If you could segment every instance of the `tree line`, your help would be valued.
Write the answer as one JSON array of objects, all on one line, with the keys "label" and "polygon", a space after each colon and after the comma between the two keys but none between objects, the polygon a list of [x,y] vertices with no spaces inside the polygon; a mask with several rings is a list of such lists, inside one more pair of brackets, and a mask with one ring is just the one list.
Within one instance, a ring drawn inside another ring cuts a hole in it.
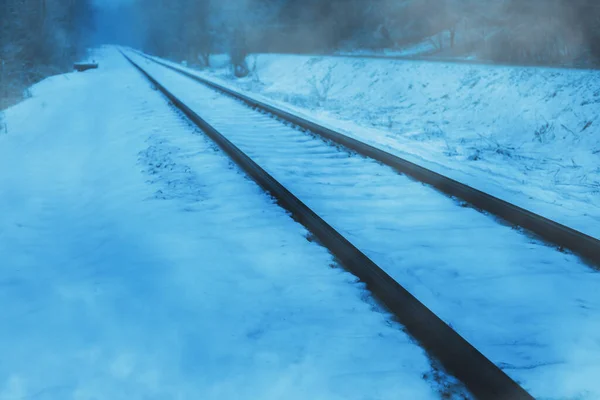
[{"label": "tree line", "polygon": [[90,0],[0,0],[0,109],[21,98],[22,93],[25,88],[47,76],[66,71],[71,67],[73,60],[80,56],[87,46],[85,41],[92,26],[93,11]]},{"label": "tree line", "polygon": [[240,76],[247,72],[245,55],[254,52],[326,53],[342,50],[363,49],[397,49],[420,43],[429,44],[429,53],[441,56],[475,56],[481,59],[502,62],[549,65],[600,65],[600,3],[596,0],[132,0],[101,12],[92,6],[92,0],[0,0],[0,107],[19,95],[22,89],[46,76],[69,69],[73,60],[81,56],[89,41],[95,20],[106,41],[131,45],[151,53],[203,65],[211,64],[209,54],[228,53]]},{"label": "tree line", "polygon": [[600,2],[595,0],[247,0],[137,0],[131,6],[139,24],[145,31],[141,44],[146,50],[162,55],[183,58],[193,62],[209,63],[207,54],[231,50],[234,55],[241,56],[249,52],[286,52],[325,53],[338,50],[398,48],[425,41],[431,45],[431,54],[450,56],[474,55],[482,59],[504,62],[561,65],[581,63],[598,65],[600,58]]}]

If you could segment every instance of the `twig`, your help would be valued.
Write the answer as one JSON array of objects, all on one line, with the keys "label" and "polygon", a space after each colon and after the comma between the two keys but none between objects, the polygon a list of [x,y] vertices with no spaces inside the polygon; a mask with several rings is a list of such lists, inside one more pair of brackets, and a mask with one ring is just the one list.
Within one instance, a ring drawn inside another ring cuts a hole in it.
[{"label": "twig", "polygon": [[563,124],[560,125],[566,130],[570,132],[576,137],[578,138],[580,136],[573,131]]},{"label": "twig", "polygon": [[592,121],[588,121],[581,131],[582,132],[584,131],[591,126],[593,122]]}]

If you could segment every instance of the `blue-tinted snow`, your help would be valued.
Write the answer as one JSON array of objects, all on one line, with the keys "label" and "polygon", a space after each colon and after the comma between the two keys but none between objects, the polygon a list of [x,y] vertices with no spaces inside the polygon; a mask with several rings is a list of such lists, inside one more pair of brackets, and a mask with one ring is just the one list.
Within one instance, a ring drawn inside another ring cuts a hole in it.
[{"label": "blue-tinted snow", "polygon": [[223,57],[214,57],[213,71],[203,72],[204,76],[226,85],[249,90],[249,94],[364,141],[593,236],[600,238],[600,71],[479,65],[463,65],[450,63],[299,56],[295,55],[259,55],[248,58],[254,73],[249,78],[231,81],[232,74]]},{"label": "blue-tinted snow", "polygon": [[576,257],[547,246],[473,209],[460,207],[456,202],[377,163],[341,152],[302,132],[282,124],[208,88],[138,56],[137,60],[179,97],[242,149],[255,158],[259,163],[377,263],[492,360],[537,397],[554,399],[573,398],[595,399],[600,397],[600,385],[594,377],[600,372],[600,344],[596,332],[600,332],[600,274],[583,263]]},{"label": "blue-tinted snow", "polygon": [[425,353],[394,323],[371,303],[370,296],[354,277],[335,266],[333,258],[321,247],[306,240],[306,232],[228,161],[202,134],[193,130],[114,49],[96,54],[100,70],[49,78],[32,89],[34,97],[6,111],[8,133],[0,136],[0,391],[0,399],[78,399],[425,399],[439,397],[436,383],[421,378],[432,371]]}]

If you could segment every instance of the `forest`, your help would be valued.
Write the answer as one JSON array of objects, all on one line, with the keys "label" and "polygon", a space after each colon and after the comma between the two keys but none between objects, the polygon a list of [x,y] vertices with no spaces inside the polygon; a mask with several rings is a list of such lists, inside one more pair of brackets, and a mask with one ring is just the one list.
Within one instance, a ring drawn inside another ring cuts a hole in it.
[{"label": "forest", "polygon": [[426,40],[434,46],[430,55],[454,57],[467,56],[504,63],[573,66],[597,66],[600,62],[600,6],[596,0],[249,0],[126,0],[103,7],[101,0],[0,0],[0,81],[2,101],[6,104],[26,87],[46,76],[68,70],[73,60],[83,56],[86,47],[104,43],[115,43],[134,46],[154,54],[187,61],[193,64],[208,65],[210,53],[229,53],[233,61],[242,63],[246,55],[253,52],[328,53],[343,50],[365,49],[374,50],[399,48]]},{"label": "forest", "polygon": [[63,72],[69,69],[73,60],[83,53],[89,43],[93,27],[93,6],[89,0],[0,0],[0,109],[20,98],[25,88],[47,76]]},{"label": "forest", "polygon": [[129,15],[128,20],[133,21],[129,37],[146,50],[161,55],[182,58],[192,61],[206,61],[206,54],[234,49],[245,52],[324,53],[340,50],[357,49],[377,49],[399,47],[427,39],[434,44],[437,55],[458,56],[469,53],[481,58],[502,62],[533,64],[582,64],[596,62],[600,55],[600,5],[594,0],[309,0],[236,0],[227,2],[206,0],[179,0],[175,2],[160,0],[133,0],[133,2],[115,11],[120,15]]}]

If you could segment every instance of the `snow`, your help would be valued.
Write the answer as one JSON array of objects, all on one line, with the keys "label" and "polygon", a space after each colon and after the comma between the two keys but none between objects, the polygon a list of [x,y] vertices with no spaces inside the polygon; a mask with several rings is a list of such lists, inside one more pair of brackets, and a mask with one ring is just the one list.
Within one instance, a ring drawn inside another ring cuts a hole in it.
[{"label": "snow", "polygon": [[374,302],[356,278],[339,268],[328,251],[306,239],[307,232],[246,177],[199,132],[195,131],[114,49],[106,48],[94,54],[100,65],[98,70],[52,77],[31,88],[32,98],[6,111],[7,133],[0,135],[0,209],[0,286],[0,399],[257,399],[436,399],[450,378],[442,376],[439,384],[426,355]]},{"label": "snow", "polygon": [[347,153],[275,120],[174,72],[137,56],[136,60],[172,92],[251,157],[424,303],[537,398],[550,399],[574,398],[595,399],[600,397],[600,386],[595,378],[600,372],[600,344],[593,333],[600,331],[600,297],[597,289],[600,285],[600,275],[573,255],[562,253],[486,215],[458,203],[371,160]]},{"label": "snow", "polygon": [[256,66],[254,76],[234,81],[227,67],[198,72],[203,76],[237,89],[266,102],[297,113],[317,122],[547,217],[595,237],[600,236],[600,71],[459,64],[434,62],[283,55],[253,55],[249,64]]},{"label": "snow", "polygon": [[[399,57],[411,57],[426,56],[435,53],[439,50],[434,43],[434,40],[439,40],[439,38],[428,38],[419,42],[399,48],[389,48],[378,51],[368,50],[359,50],[341,51],[337,54],[344,56],[376,56]],[[447,43],[449,40],[449,33],[446,38],[445,37]]]}]

